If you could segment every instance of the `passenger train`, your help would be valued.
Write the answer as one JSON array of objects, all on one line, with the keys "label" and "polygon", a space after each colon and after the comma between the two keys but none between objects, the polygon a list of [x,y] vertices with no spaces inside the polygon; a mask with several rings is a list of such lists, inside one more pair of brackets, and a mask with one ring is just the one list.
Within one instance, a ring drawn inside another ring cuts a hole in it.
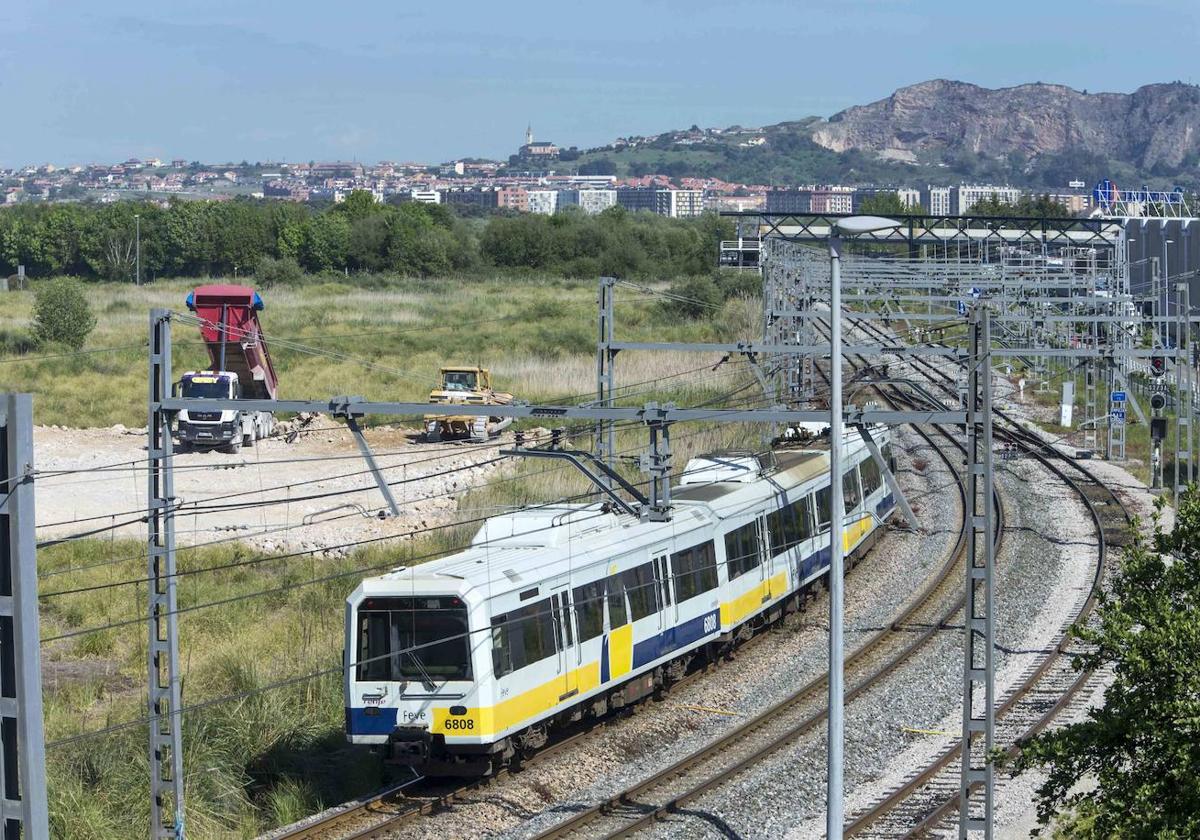
[{"label": "passenger train", "polygon": [[[763,455],[721,454],[692,458],[671,494],[672,516],[669,522],[644,521],[601,503],[534,507],[487,519],[465,551],[363,580],[347,599],[345,618],[345,722],[349,742],[373,745],[387,762],[410,766],[425,775],[479,775],[521,759],[547,742],[556,727],[626,706],[681,678],[697,660],[719,657],[758,628],[798,608],[807,588],[829,570],[829,438],[825,427],[802,444],[778,447]],[[869,548],[895,511],[895,500],[858,430],[848,431],[843,441],[844,546],[851,563]],[[891,466],[888,429],[871,431]]]}]

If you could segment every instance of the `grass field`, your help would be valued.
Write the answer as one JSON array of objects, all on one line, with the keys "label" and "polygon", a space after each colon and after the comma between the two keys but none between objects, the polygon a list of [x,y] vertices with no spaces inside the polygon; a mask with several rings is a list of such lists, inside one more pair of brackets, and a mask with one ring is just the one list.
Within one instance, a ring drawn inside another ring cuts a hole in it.
[{"label": "grass field", "polygon": [[[567,497],[589,489],[585,479],[569,467],[532,460],[460,497],[455,521],[432,533],[393,540],[343,556],[315,554],[265,557],[238,543],[180,550],[179,607],[184,710],[188,837],[206,840],[254,835],[378,787],[382,772],[376,759],[345,744],[342,732],[342,603],[361,577],[464,546],[479,524],[472,521],[506,507]],[[424,399],[441,363],[480,363],[491,367],[498,386],[529,400],[560,399],[594,389],[595,285],[546,279],[516,281],[400,283],[374,291],[337,283],[266,292],[263,320],[269,335],[287,341],[272,350],[285,397],[325,397],[352,392],[376,399]],[[46,549],[39,554],[49,786],[53,836],[97,840],[145,836],[149,818],[146,707],[145,545],[142,541],[88,539]],[[87,287],[100,322],[81,355],[44,347],[12,360],[28,329],[31,293],[0,296],[7,348],[0,370],[6,386],[34,391],[37,422],[73,426],[145,423],[146,322],[152,305],[180,310],[189,284],[167,281],[143,288],[103,285]],[[725,397],[753,403],[760,399],[749,370],[735,359],[712,372],[717,356],[628,354],[618,356],[618,384],[641,383],[623,401],[668,399],[695,406]],[[642,291],[622,289],[618,294],[619,337],[719,340],[751,337],[761,321],[757,300],[731,299],[711,321],[674,322]],[[697,451],[759,444],[761,429],[691,425],[677,429],[672,440],[677,471]],[[195,326],[175,326],[176,373],[205,363]],[[626,428],[618,434],[618,449],[632,454],[645,444],[644,432]]]},{"label": "grass field", "polygon": [[[594,351],[596,332],[596,283],[553,279],[442,280],[397,280],[380,290],[335,282],[264,291],[266,307],[261,317],[267,335],[288,342],[272,345],[272,358],[280,378],[282,398],[320,398],[353,393],[377,400],[425,400],[442,364],[479,364],[492,369],[494,385],[532,402],[594,392]],[[25,290],[0,296],[0,381],[6,389],[33,391],[36,423],[74,427],[145,424],[148,314],[153,306],[185,313],[184,298],[193,283],[163,281],[147,286],[88,284],[87,289],[98,324],[80,355],[54,346],[27,351],[33,293]],[[618,336],[634,340],[716,340],[751,337],[759,327],[753,309],[734,299],[716,319],[682,324],[663,315],[653,297],[634,289],[620,289],[617,296]],[[682,354],[627,353],[618,358],[619,382],[647,381],[713,363],[717,358]],[[175,375],[209,364],[196,325],[173,324]]]}]

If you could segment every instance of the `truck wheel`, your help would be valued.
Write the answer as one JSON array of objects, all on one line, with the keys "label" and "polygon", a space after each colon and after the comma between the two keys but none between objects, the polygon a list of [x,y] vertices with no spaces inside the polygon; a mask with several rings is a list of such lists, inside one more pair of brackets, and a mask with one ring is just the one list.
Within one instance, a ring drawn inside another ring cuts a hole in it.
[{"label": "truck wheel", "polygon": [[254,435],[250,434],[243,434],[241,441],[241,447],[249,447],[253,445],[254,439]]}]

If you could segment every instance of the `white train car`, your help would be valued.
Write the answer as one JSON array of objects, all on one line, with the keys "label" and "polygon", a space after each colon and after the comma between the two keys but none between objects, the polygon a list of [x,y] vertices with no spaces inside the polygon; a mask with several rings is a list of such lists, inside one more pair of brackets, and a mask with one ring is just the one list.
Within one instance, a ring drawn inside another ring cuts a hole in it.
[{"label": "white train car", "polygon": [[[363,581],[346,600],[345,722],[349,742],[377,746],[389,762],[412,766],[426,775],[484,774],[545,744],[554,727],[626,705],[681,677],[696,656],[715,657],[764,624],[799,606],[804,589],[829,570],[829,445],[814,442],[810,447],[778,450],[765,456],[715,455],[692,459],[673,494],[671,522],[644,522],[600,504],[532,508],[488,519],[465,551]],[[850,431],[844,442],[845,549],[849,558],[861,557],[895,511],[895,500],[857,431]],[[887,429],[872,432],[890,463]]]}]

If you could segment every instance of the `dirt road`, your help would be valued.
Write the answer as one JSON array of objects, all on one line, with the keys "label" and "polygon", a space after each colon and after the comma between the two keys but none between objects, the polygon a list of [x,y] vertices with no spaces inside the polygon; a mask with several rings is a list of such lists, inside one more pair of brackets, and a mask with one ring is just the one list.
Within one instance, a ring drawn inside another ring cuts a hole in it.
[{"label": "dirt road", "polygon": [[[239,536],[262,550],[298,550],[329,547],[356,540],[399,533],[449,520],[463,492],[511,469],[511,461],[488,463],[497,457],[499,444],[427,444],[413,442],[414,429],[368,429],[366,435],[388,482],[401,482],[392,488],[402,515],[397,518],[379,518],[387,506],[350,434],[321,417],[289,444],[282,436],[263,441],[234,455],[215,452],[192,452],[175,455],[175,495],[179,502],[176,524],[178,543],[185,544]],[[96,536],[146,538],[145,512],[147,495],[146,432],[117,426],[103,429],[35,428],[35,468],[44,474],[37,479],[35,501],[39,540],[111,528]],[[54,475],[53,471],[90,469],[108,467],[99,471]]]}]

